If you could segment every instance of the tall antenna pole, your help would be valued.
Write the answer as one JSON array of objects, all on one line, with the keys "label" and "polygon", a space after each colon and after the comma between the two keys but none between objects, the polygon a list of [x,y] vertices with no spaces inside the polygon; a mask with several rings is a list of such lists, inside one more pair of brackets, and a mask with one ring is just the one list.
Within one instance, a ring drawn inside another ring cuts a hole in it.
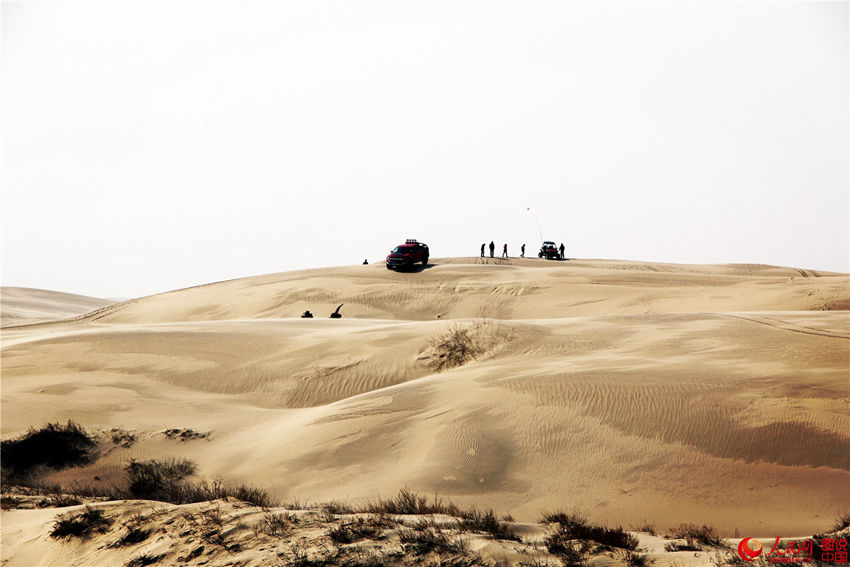
[{"label": "tall antenna pole", "polygon": [[535,220],[538,228],[541,243],[543,242],[542,237],[542,231],[540,225],[539,220],[534,212],[529,208],[525,209],[530,213],[531,213]]}]

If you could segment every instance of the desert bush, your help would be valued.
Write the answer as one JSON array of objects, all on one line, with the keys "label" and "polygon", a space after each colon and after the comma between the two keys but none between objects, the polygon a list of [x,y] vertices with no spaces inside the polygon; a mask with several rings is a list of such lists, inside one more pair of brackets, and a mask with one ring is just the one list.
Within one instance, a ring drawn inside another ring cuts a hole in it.
[{"label": "desert bush", "polygon": [[135,434],[118,428],[114,428],[110,430],[110,437],[113,444],[126,448],[130,448],[136,441]]},{"label": "desert bush", "polygon": [[8,510],[13,509],[20,507],[23,502],[23,499],[13,496],[9,496],[5,495],[0,498],[0,509],[4,510]]},{"label": "desert bush", "polygon": [[79,514],[73,515],[65,515],[61,516],[57,519],[51,532],[50,536],[57,539],[61,538],[76,537],[85,539],[89,537],[94,533],[102,533],[107,532],[113,521],[105,516],[102,510],[86,507],[85,511]]},{"label": "desert bush", "polygon": [[565,542],[577,540],[591,541],[602,545],[631,550],[636,550],[639,542],[636,537],[619,526],[615,528],[611,528],[590,524],[583,515],[576,513],[568,513],[558,512],[544,514],[543,519],[544,523],[557,525],[554,531],[546,539],[547,547],[559,547]]},{"label": "desert bush", "polygon": [[263,508],[268,508],[273,506],[277,503],[271,497],[266,490],[248,485],[240,485],[233,488],[229,488],[225,487],[225,492],[230,491],[225,497],[233,497],[241,501]]},{"label": "desert bush", "polygon": [[165,554],[154,555],[150,554],[145,554],[134,557],[126,564],[126,567],[144,567],[148,565],[154,564],[162,560],[165,556]]},{"label": "desert bush", "polygon": [[121,538],[111,544],[110,547],[121,547],[135,545],[148,539],[152,532],[150,529],[146,529],[139,526],[126,526],[128,530]]},{"label": "desert bush", "polygon": [[416,555],[426,555],[430,553],[447,554],[463,554],[468,552],[468,545],[466,540],[460,538],[453,542],[440,528],[429,526],[422,529],[413,529],[403,530],[399,532],[399,538],[402,544],[405,553],[412,553]]},{"label": "desert bush", "polygon": [[75,480],[67,489],[75,498],[96,498],[110,500],[117,500],[130,498],[126,488],[117,486],[111,483],[107,484],[89,484],[83,485]]},{"label": "desert bush", "polygon": [[55,507],[57,508],[74,506],[82,504],[82,501],[74,496],[63,494],[54,494],[42,500],[37,504],[37,507],[42,508]]},{"label": "desert bush", "polygon": [[195,463],[187,459],[169,459],[162,461],[152,460],[139,462],[133,459],[125,468],[130,496],[136,498],[163,501],[180,504],[204,499],[193,500],[191,495],[193,491],[190,486],[182,482],[187,477],[195,473],[196,468]]},{"label": "desert bush", "polygon": [[832,532],[838,532],[850,527],[850,512],[838,516],[835,521],[831,529]]},{"label": "desert bush", "polygon": [[431,344],[434,355],[428,366],[437,371],[459,366],[481,354],[485,350],[474,335],[475,328],[467,328],[456,325],[450,327],[447,332],[432,339]]},{"label": "desert bush", "polygon": [[474,531],[488,533],[496,539],[504,540],[521,541],[510,524],[498,520],[492,509],[486,512],[482,512],[473,507],[470,511],[465,511],[460,514],[461,518],[458,522],[458,529],[462,531]]},{"label": "desert bush", "polygon": [[645,533],[654,536],[658,536],[655,528],[655,524],[648,522],[646,522],[631,530],[636,532]]},{"label": "desert bush", "polygon": [[333,515],[342,514],[350,514],[356,512],[353,508],[346,503],[341,502],[337,501],[330,501],[322,504],[322,509],[327,512]]},{"label": "desert bush", "polygon": [[278,514],[266,512],[258,523],[256,529],[268,535],[277,536],[282,535],[289,531],[294,524],[298,521],[296,517],[288,513]]},{"label": "desert bush", "polygon": [[441,498],[435,495],[433,502],[429,502],[427,497],[420,496],[406,488],[402,488],[396,497],[385,500],[381,499],[366,505],[362,511],[371,513],[403,515],[424,515],[433,514],[460,515],[460,509],[451,502],[444,504]]},{"label": "desert bush", "polygon": [[681,539],[685,539],[688,545],[699,547],[699,543],[713,547],[723,547],[724,545],[722,540],[714,528],[704,525],[700,526],[684,523],[679,526],[671,529],[671,534],[674,538]]},{"label": "desert bush", "polygon": [[97,442],[78,424],[69,420],[65,426],[55,423],[49,423],[39,430],[31,429],[24,436],[0,442],[0,452],[2,452],[2,472],[4,485],[31,482],[41,469],[47,468],[57,470],[91,463],[97,455]]},{"label": "desert bush", "polygon": [[552,542],[547,540],[547,548],[551,554],[555,555],[561,562],[564,567],[584,567],[589,556],[590,548],[587,542],[575,541],[562,541]]},{"label": "desert bush", "polygon": [[365,539],[376,539],[380,537],[383,531],[383,526],[371,519],[358,518],[354,521],[344,523],[329,530],[328,535],[333,542],[337,544],[348,544]]},{"label": "desert bush", "polygon": [[272,507],[275,503],[267,491],[248,485],[229,486],[219,481],[207,482],[189,482],[184,480],[195,473],[196,467],[195,463],[187,459],[172,459],[167,460],[131,461],[125,468],[129,497],[162,501],[177,504],[181,504],[221,499],[231,497],[264,508]]},{"label": "desert bush", "polygon": [[690,551],[700,551],[703,549],[701,547],[693,543],[690,543],[680,540],[665,543],[664,548],[667,552]]},{"label": "desert bush", "polygon": [[629,567],[647,567],[654,562],[644,554],[641,554],[631,550],[626,550],[623,554],[622,558],[624,563]]}]

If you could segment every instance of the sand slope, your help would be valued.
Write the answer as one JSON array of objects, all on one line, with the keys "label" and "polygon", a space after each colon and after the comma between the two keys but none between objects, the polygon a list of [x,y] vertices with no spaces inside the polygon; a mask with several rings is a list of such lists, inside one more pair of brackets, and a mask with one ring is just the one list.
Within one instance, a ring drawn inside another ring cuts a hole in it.
[{"label": "sand slope", "polygon": [[[185,456],[195,460],[204,475],[268,486],[281,498],[360,500],[393,493],[402,486],[512,513],[519,521],[536,521],[542,509],[580,507],[595,521],[631,525],[650,520],[661,529],[688,521],[755,536],[807,534],[825,529],[850,503],[850,316],[849,276],[765,266],[694,266],[604,261],[446,259],[416,273],[390,273],[382,266],[341,267],[247,278],[132,300],[68,322],[3,330],[3,438],[49,421],[73,419],[94,430],[127,429],[137,436],[133,447],[114,447],[92,467],[57,474],[55,480],[107,481],[130,457]],[[481,347],[480,355],[462,366],[435,372],[433,340],[454,328],[467,328]],[[182,442],[162,433],[171,428],[191,429],[207,436]],[[343,320],[325,318],[341,302]],[[311,320],[296,317],[307,307],[318,316]]]},{"label": "sand slope", "polygon": [[14,287],[1,287],[0,292],[0,326],[11,326],[22,325],[68,318],[81,314],[115,303],[111,300],[38,289]]}]

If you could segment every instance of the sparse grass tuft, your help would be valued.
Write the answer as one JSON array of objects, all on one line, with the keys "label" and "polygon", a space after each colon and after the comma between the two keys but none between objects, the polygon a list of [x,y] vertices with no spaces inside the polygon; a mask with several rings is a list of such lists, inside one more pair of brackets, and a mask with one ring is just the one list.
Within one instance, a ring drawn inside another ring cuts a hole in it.
[{"label": "sparse grass tuft", "polygon": [[286,534],[298,520],[294,515],[288,513],[278,514],[266,512],[256,527],[257,530],[272,536],[278,536]]},{"label": "sparse grass tuft", "polygon": [[461,518],[458,522],[458,529],[462,531],[474,531],[488,533],[495,539],[504,540],[521,541],[510,524],[498,520],[492,509],[486,512],[482,512],[473,507],[472,509],[461,513]]},{"label": "sparse grass tuft", "polygon": [[94,533],[102,533],[107,532],[113,521],[105,516],[102,510],[86,507],[85,511],[76,515],[69,515],[61,516],[57,519],[51,532],[50,536],[57,539],[62,538],[77,537],[86,539]]},{"label": "sparse grass tuft", "polygon": [[679,526],[671,529],[671,534],[674,538],[686,540],[688,545],[700,548],[700,544],[712,547],[724,547],[723,542],[719,535],[714,528],[706,525],[700,526],[684,523]]},{"label": "sparse grass tuft", "polygon": [[653,536],[657,536],[656,528],[654,523],[646,522],[631,530],[640,533],[645,533]]},{"label": "sparse grass tuft", "polygon": [[222,499],[230,497],[264,508],[271,507],[276,504],[266,490],[247,485],[230,486],[218,481],[211,482],[187,482],[185,478],[194,474],[196,469],[195,463],[187,459],[169,459],[161,461],[153,460],[140,462],[133,460],[125,467],[129,489],[129,497],[162,501],[177,504],[182,504]]},{"label": "sparse grass tuft", "polygon": [[653,562],[653,560],[648,558],[647,555],[638,553],[632,550],[626,550],[623,555],[623,562],[629,567],[649,567]]},{"label": "sparse grass tuft", "polygon": [[0,442],[0,452],[2,452],[2,473],[4,485],[30,483],[42,469],[60,470],[68,467],[86,465],[93,461],[97,453],[97,444],[95,438],[91,436],[78,424],[69,421],[65,426],[55,423],[49,423],[39,430],[31,429],[24,436]]},{"label": "sparse grass tuft", "polygon": [[55,507],[57,508],[74,506],[82,504],[82,501],[73,496],[62,494],[54,494],[40,501],[36,506],[40,508],[46,508]]},{"label": "sparse grass tuft", "polygon": [[333,542],[337,544],[348,544],[365,539],[369,539],[373,540],[381,537],[383,530],[386,526],[379,521],[372,519],[357,518],[355,521],[343,523],[329,530],[328,535]]},{"label": "sparse grass tuft", "polygon": [[151,460],[143,462],[132,460],[125,468],[131,496],[135,498],[154,500],[170,502],[179,504],[191,502],[190,495],[191,490],[187,484],[182,482],[185,478],[194,474],[196,469],[195,463],[187,459],[168,459],[163,461]]},{"label": "sparse grass tuft", "polygon": [[665,543],[664,548],[667,552],[690,551],[700,551],[703,549],[701,547],[693,543],[690,543],[680,540]]},{"label": "sparse grass tuft", "polygon": [[615,528],[610,528],[588,523],[586,517],[577,513],[554,512],[544,514],[543,522],[558,525],[546,539],[547,547],[564,548],[564,543],[576,540],[595,542],[601,545],[630,550],[636,550],[640,541],[636,537],[619,526]]},{"label": "sparse grass tuft", "polygon": [[835,521],[831,529],[832,532],[838,532],[850,527],[850,512],[848,512],[839,516]]},{"label": "sparse grass tuft", "polygon": [[380,499],[367,505],[362,511],[372,513],[402,515],[418,515],[441,514],[459,516],[461,512],[457,506],[450,502],[446,504],[436,495],[433,502],[429,502],[427,497],[420,496],[406,488],[402,488],[396,497],[384,500]]},{"label": "sparse grass tuft", "polygon": [[152,532],[150,529],[145,529],[138,526],[132,527],[127,525],[128,532],[121,537],[121,538],[110,545],[110,547],[121,547],[135,545],[148,539]]},{"label": "sparse grass tuft", "polygon": [[399,531],[399,537],[406,555],[410,553],[420,556],[431,553],[444,554],[464,554],[468,552],[468,545],[466,540],[460,538],[453,542],[442,530],[435,526],[425,526],[420,529],[410,529]]},{"label": "sparse grass tuft", "polygon": [[432,339],[431,344],[434,351],[434,356],[428,365],[435,371],[440,371],[461,365],[482,353],[485,350],[474,335],[475,328],[468,328],[455,325],[450,327],[446,333]]}]

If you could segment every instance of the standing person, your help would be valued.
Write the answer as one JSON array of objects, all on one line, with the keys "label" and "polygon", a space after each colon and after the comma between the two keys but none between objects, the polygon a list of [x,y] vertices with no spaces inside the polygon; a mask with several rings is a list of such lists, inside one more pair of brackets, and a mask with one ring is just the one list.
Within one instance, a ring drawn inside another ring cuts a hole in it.
[{"label": "standing person", "polygon": [[493,241],[491,241],[489,245],[490,257],[493,258],[494,256],[494,254],[495,246]]},{"label": "standing person", "polygon": [[482,243],[481,248],[480,256],[483,257],[485,257],[485,243]]},{"label": "standing person", "polygon": [[525,250],[525,246],[524,242],[521,246],[521,258],[524,258]]},{"label": "standing person", "polygon": [[560,258],[562,261],[564,258],[565,248],[563,243],[561,243],[559,248]]},{"label": "standing person", "polygon": [[508,257],[507,244],[505,243],[503,247],[503,251],[502,256],[504,258]]}]

